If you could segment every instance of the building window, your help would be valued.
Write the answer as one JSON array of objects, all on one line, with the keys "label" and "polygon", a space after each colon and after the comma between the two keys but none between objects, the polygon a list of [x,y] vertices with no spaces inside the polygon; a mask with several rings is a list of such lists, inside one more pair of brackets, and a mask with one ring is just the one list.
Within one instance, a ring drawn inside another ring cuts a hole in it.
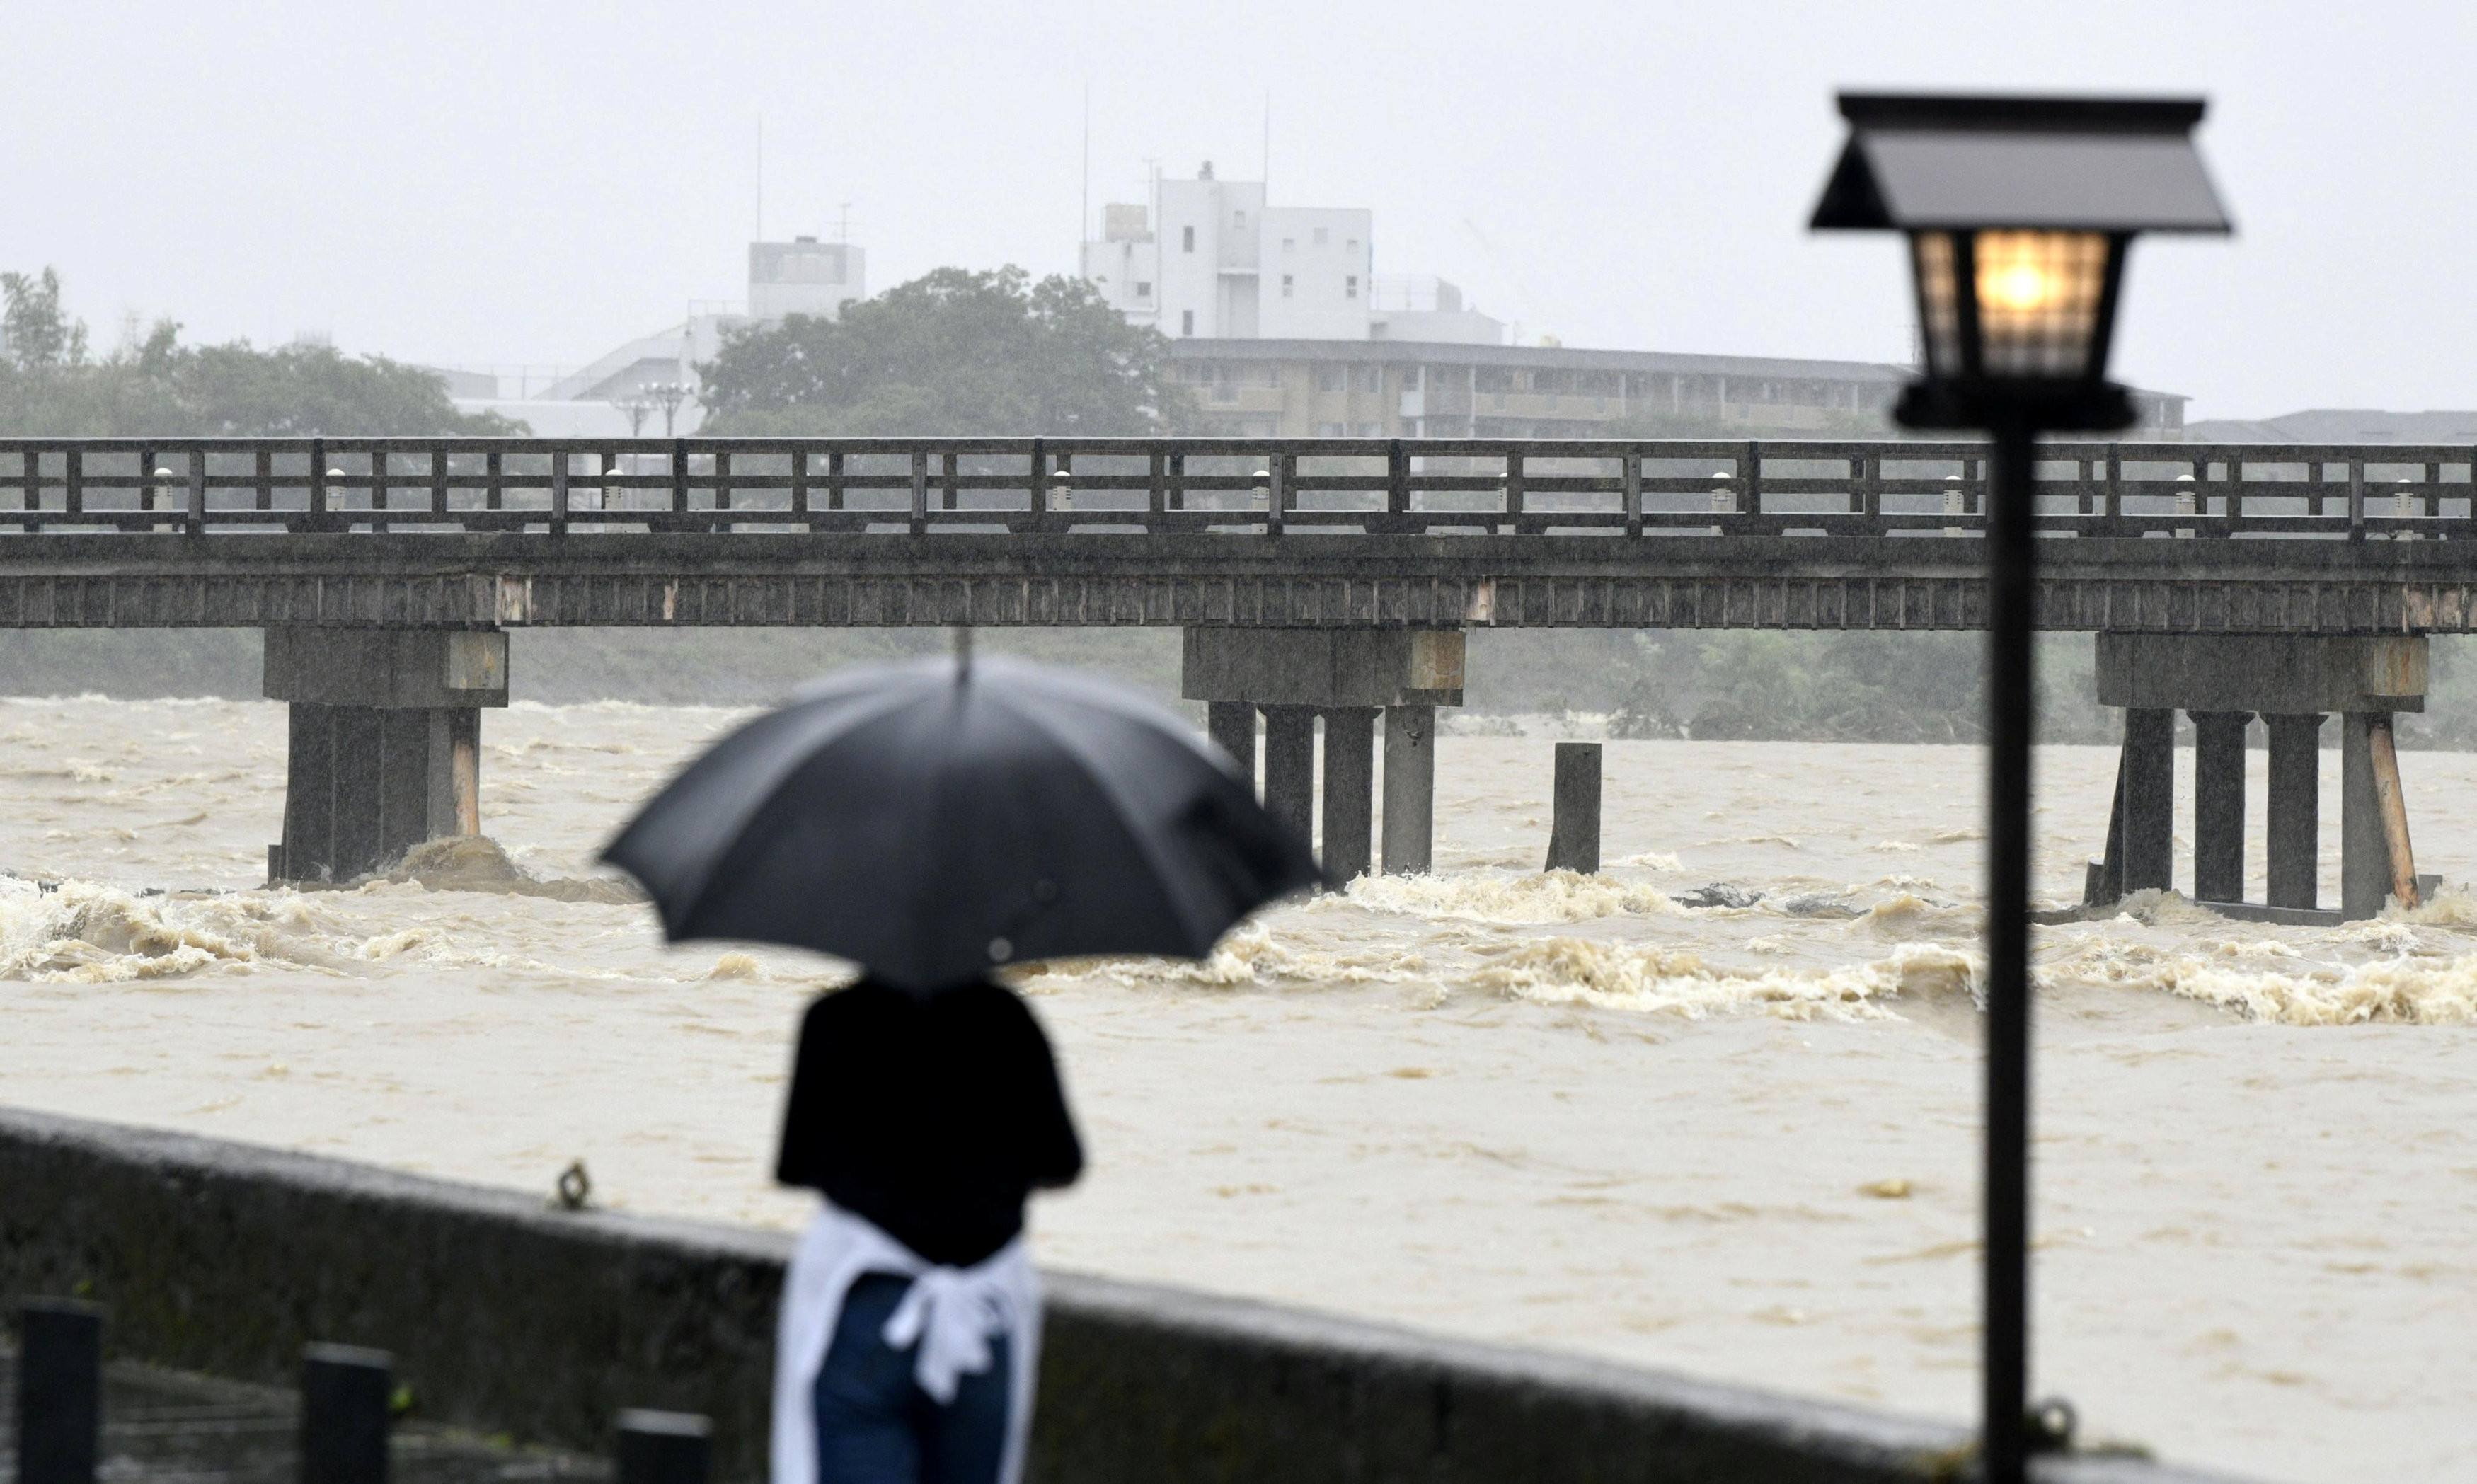
[{"label": "building window", "polygon": [[1345,277],[1345,299],[1356,300],[1359,295],[1359,278],[1355,275]]},{"label": "building window", "polygon": [[1382,436],[1382,429],[1381,424],[1374,422],[1364,422],[1357,425],[1357,436],[1364,438],[1373,438]]},{"label": "building window", "polygon": [[1314,245],[1320,246],[1329,245],[1329,232],[1327,228],[1318,227],[1314,230]]},{"label": "building window", "polygon": [[1286,238],[1282,239],[1281,250],[1287,254],[1295,250],[1296,241],[1295,238]]},{"label": "building window", "polygon": [[1422,367],[1415,365],[1405,367],[1403,374],[1403,390],[1410,391],[1421,390],[1422,381]]},{"label": "building window", "polygon": [[1195,232],[1192,224],[1182,228],[1183,252],[1193,253],[1195,245]]},{"label": "building window", "polygon": [[1192,337],[1194,333],[1194,311],[1186,309],[1182,314],[1182,327],[1181,332],[1183,337]]},{"label": "building window", "polygon": [[1285,274],[1281,278],[1281,296],[1285,298],[1293,297],[1294,289],[1294,280],[1292,275]]},{"label": "building window", "polygon": [[1363,392],[1376,392],[1381,390],[1382,366],[1366,365],[1355,368],[1352,376],[1353,390]]},{"label": "building window", "polygon": [[1346,251],[1354,254],[1358,251],[1360,244],[1358,239],[1348,239],[1346,243]]},{"label": "building window", "polygon": [[1139,299],[1150,299],[1153,285],[1147,281],[1138,281],[1134,287],[1135,296]]},{"label": "building window", "polygon": [[1324,438],[1338,438],[1346,436],[1347,429],[1345,424],[1338,422],[1319,422],[1317,426],[1316,436]]},{"label": "building window", "polygon": [[1337,365],[1319,365],[1314,367],[1314,390],[1320,392],[1337,392],[1345,390],[1347,384],[1347,367]]},{"label": "building window", "polygon": [[1233,222],[1234,228],[1243,230],[1246,225],[1246,213],[1242,210],[1233,212]]}]

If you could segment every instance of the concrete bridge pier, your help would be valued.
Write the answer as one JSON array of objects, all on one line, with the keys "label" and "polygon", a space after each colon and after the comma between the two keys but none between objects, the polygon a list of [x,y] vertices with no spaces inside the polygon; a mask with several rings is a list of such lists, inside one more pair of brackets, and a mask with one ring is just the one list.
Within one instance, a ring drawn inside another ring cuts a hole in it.
[{"label": "concrete bridge pier", "polygon": [[2270,907],[2308,910],[2318,908],[2319,734],[2326,717],[2319,714],[2267,715],[2266,900]]},{"label": "concrete bridge pier", "polygon": [[[2353,919],[2375,916],[2389,896],[2413,905],[2423,891],[2415,873],[2391,732],[2394,713],[2422,710],[2428,673],[2426,640],[2420,636],[2334,636],[2103,633],[2098,636],[2097,687],[2100,702],[2125,708],[2124,738],[2107,855],[2088,893],[2095,905],[2145,888],[2171,886],[2173,716],[2184,709],[2196,724],[2192,898],[2238,916],[2297,920],[2317,913],[2319,730],[2330,712],[2342,715],[2342,898],[2335,917]],[[2244,752],[2247,728],[2258,714],[2269,734],[2265,902],[2254,905],[2242,900],[2245,807]]]},{"label": "concrete bridge pier", "polygon": [[2246,734],[2252,716],[2244,712],[2197,712],[2192,717],[2196,731],[2194,773],[2194,898],[2202,901],[2232,902],[2243,900],[2246,797]]},{"label": "concrete bridge pier", "polygon": [[265,631],[263,693],[289,704],[284,840],[269,850],[269,881],[345,881],[384,866],[428,839],[479,834],[479,709],[508,705],[507,636],[495,631],[284,628]]},{"label": "concrete bridge pier", "polygon": [[[1382,868],[1396,873],[1428,870],[1432,861],[1435,708],[1462,704],[1464,635],[1454,630],[1416,630],[1193,627],[1185,630],[1182,694],[1207,703],[1209,732],[1241,766],[1251,766],[1256,749],[1255,716],[1264,715],[1264,800],[1269,811],[1310,839],[1321,813],[1320,862],[1336,886],[1379,868],[1373,833],[1376,718],[1385,715],[1385,819]],[[1316,809],[1316,728],[1322,724],[1322,808]]]}]

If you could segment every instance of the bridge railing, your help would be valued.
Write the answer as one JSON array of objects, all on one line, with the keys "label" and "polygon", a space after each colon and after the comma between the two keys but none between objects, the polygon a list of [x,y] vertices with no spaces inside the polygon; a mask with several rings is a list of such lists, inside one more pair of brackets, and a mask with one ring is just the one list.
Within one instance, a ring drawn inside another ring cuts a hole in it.
[{"label": "bridge railing", "polygon": [[[1075,439],[168,439],[0,440],[0,536],[108,532],[173,534],[530,532],[546,534],[842,532],[860,534],[1213,531],[1238,534],[1714,535],[1972,536],[1984,529],[1987,446],[1964,441]],[[2049,533],[2083,536],[2399,538],[2471,534],[2472,448],[2448,445],[2278,445],[2079,441],[2041,447],[2037,519]]]}]

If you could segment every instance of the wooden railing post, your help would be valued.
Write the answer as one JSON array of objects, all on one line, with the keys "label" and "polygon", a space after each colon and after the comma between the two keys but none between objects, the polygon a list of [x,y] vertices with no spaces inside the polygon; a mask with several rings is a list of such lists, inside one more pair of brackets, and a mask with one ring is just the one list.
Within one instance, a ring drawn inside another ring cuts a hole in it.
[{"label": "wooden railing post", "polygon": [[570,456],[566,450],[559,450],[552,453],[551,486],[549,530],[553,536],[564,536],[567,532],[570,488]]},{"label": "wooden railing post", "polygon": [[1401,516],[1409,514],[1409,461],[1400,439],[1389,440],[1388,454],[1387,512],[1390,516]]},{"label": "wooden railing post", "polygon": [[910,522],[912,534],[924,534],[927,528],[928,452],[916,449],[912,456],[911,512]]},{"label": "wooden railing post", "polygon": [[189,451],[189,467],[188,480],[186,530],[190,537],[204,535],[206,507],[205,497],[206,491],[205,475],[206,452],[202,448]]},{"label": "wooden railing post", "polygon": [[1630,449],[1621,456],[1620,476],[1626,537],[1639,538],[1643,531],[1641,474],[1641,454],[1636,450]]},{"label": "wooden railing post", "polygon": [[1028,476],[1029,509],[1035,519],[1035,528],[1038,529],[1039,519],[1048,511],[1047,462],[1044,439],[1033,439]]},{"label": "wooden railing post", "polygon": [[2111,444],[2106,457],[2104,471],[2105,484],[2103,500],[2105,524],[2103,528],[2107,535],[2115,536],[2122,534],[2122,468],[2120,445]]},{"label": "wooden railing post", "polygon": [[1289,496],[1289,488],[1294,469],[1294,456],[1289,449],[1281,449],[1274,454],[1269,464],[1269,484],[1267,505],[1267,533],[1277,538],[1284,534]]},{"label": "wooden railing post", "polygon": [[2356,543],[2365,540],[2364,481],[2364,461],[2362,457],[2349,459],[2348,529],[2347,540]]}]

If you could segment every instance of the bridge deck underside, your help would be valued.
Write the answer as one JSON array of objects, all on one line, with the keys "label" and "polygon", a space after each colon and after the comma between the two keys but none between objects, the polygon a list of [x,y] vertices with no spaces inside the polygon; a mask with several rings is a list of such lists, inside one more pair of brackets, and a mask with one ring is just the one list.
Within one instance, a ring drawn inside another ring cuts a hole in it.
[{"label": "bridge deck underside", "polygon": [[[297,536],[232,537],[63,536],[10,542],[0,552],[0,627],[528,626],[1180,626],[1975,629],[1984,621],[1979,542],[1967,539],[1405,537],[786,536]],[[2045,542],[2039,621],[2058,630],[2310,633],[2469,632],[2477,572],[2468,542],[2072,539]]]}]

